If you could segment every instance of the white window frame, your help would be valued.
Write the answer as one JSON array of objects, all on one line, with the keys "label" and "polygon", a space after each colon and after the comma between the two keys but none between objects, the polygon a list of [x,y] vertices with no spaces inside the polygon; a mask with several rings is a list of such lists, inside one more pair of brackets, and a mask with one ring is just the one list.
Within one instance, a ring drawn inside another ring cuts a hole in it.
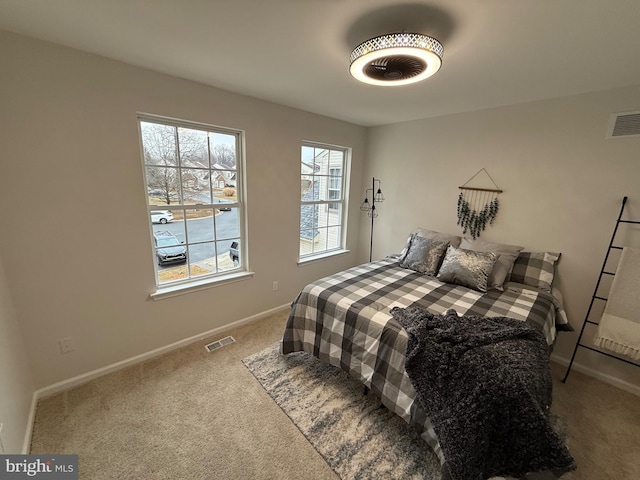
[{"label": "white window frame", "polygon": [[[236,160],[235,170],[236,180],[236,201],[231,203],[225,203],[225,207],[236,208],[238,216],[239,245],[241,254],[238,267],[230,270],[219,271],[204,275],[191,276],[190,271],[191,261],[187,259],[189,270],[187,278],[168,282],[160,283],[156,258],[153,224],[151,220],[151,211],[160,210],[178,210],[197,208],[219,208],[221,204],[217,202],[208,203],[196,204],[175,203],[170,205],[150,205],[147,200],[147,213],[151,242],[151,252],[153,260],[156,291],[150,295],[154,300],[170,297],[184,293],[238,281],[253,275],[248,269],[248,252],[246,239],[244,189],[245,185],[244,174],[244,166],[245,160],[243,148],[244,142],[244,131],[184,120],[171,118],[138,112],[137,121],[140,144],[144,183],[145,199],[149,190],[141,124],[143,122],[149,122],[177,128],[184,128],[228,135],[235,136]],[[185,248],[200,242],[189,243],[188,231],[185,224]],[[209,164],[209,168],[200,168],[212,174],[220,172]],[[182,177],[183,167],[178,160],[177,170],[180,179]],[[176,155],[179,160],[179,144],[176,139]],[[217,247],[214,227],[214,250]]]},{"label": "white window frame", "polygon": [[[313,247],[313,241],[307,240],[312,246],[312,251],[304,254],[301,247],[303,241],[301,236],[299,240],[298,264],[302,264],[319,260],[325,258],[349,252],[346,248],[349,195],[349,181],[351,154],[351,148],[341,146],[304,141],[301,146],[315,149],[337,151],[342,153],[342,165],[340,166],[341,176],[341,187],[342,197],[337,199],[329,199],[330,182],[331,176],[330,172],[336,167],[329,166],[326,174],[320,177],[326,177],[327,185],[327,200],[300,200],[299,218],[301,215],[301,210],[303,206],[318,205],[327,209],[327,212],[336,211],[335,205],[340,203],[341,207],[340,224],[340,234],[339,245],[334,248],[326,249],[315,251]],[[301,180],[310,174],[304,173],[301,167],[300,176]],[[300,218],[299,223],[299,231],[302,227],[300,224],[302,220]],[[303,148],[301,148],[301,165],[302,167],[302,154]]]}]

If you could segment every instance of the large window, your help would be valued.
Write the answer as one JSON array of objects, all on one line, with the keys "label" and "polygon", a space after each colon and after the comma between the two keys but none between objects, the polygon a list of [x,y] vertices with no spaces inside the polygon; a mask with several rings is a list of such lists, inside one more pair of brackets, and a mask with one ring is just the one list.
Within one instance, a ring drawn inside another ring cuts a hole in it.
[{"label": "large window", "polygon": [[304,144],[301,151],[301,197],[300,220],[300,242],[299,255],[301,260],[345,249],[346,176],[348,161],[348,149],[343,149],[320,145]]},{"label": "large window", "polygon": [[235,271],[243,271],[242,198],[240,132],[202,125],[141,116],[139,120],[145,176],[149,222],[151,227],[153,251],[156,267],[156,279],[159,287],[219,276]]}]

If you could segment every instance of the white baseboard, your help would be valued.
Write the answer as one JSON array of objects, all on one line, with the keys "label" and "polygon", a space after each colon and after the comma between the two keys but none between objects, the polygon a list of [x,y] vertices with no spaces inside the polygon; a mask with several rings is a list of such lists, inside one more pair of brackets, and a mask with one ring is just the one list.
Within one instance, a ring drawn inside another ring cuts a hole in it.
[{"label": "white baseboard", "polygon": [[290,304],[286,304],[274,308],[202,333],[127,359],[56,383],[42,388],[34,392],[23,446],[23,454],[29,452],[37,402],[40,399],[82,384],[104,375],[153,358],[171,351],[250,323],[260,320],[278,312],[290,308]]},{"label": "white baseboard", "polygon": [[37,404],[38,399],[36,390],[32,396],[31,404],[27,421],[27,430],[24,439],[22,450],[22,454],[29,454],[33,428],[34,423],[35,419],[35,415]]},{"label": "white baseboard", "polygon": [[[599,372],[574,361],[572,369],[597,379],[601,381],[626,391],[635,395],[640,396],[640,386],[630,383],[613,376]],[[553,354],[551,356],[551,361],[567,367],[569,364],[569,360]]]}]

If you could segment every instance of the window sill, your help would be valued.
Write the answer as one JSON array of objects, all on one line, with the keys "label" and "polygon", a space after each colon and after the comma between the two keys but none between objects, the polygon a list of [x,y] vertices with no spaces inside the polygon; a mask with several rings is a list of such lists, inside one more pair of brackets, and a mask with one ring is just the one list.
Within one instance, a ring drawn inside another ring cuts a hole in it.
[{"label": "window sill", "polygon": [[243,271],[223,276],[192,281],[188,283],[160,287],[154,292],[149,295],[154,300],[160,300],[210,288],[221,286],[245,280],[250,278],[255,274],[252,272]]},{"label": "window sill", "polygon": [[324,260],[332,257],[346,254],[350,252],[350,250],[346,250],[337,250],[325,253],[307,257],[298,260],[297,264],[300,266]]}]

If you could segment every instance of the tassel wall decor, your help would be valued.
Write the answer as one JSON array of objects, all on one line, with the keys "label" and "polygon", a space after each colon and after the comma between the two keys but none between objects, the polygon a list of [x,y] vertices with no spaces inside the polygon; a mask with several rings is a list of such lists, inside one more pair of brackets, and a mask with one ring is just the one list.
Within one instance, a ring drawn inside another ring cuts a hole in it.
[{"label": "tassel wall decor", "polygon": [[[463,230],[463,235],[469,233],[473,239],[479,238],[481,232],[485,230],[487,226],[493,224],[499,209],[498,194],[502,192],[493,181],[484,168],[483,168],[460,188],[461,191],[458,197],[457,206],[457,225],[461,226]],[[496,188],[478,188],[465,186],[480,173],[483,171],[494,184]]]}]

